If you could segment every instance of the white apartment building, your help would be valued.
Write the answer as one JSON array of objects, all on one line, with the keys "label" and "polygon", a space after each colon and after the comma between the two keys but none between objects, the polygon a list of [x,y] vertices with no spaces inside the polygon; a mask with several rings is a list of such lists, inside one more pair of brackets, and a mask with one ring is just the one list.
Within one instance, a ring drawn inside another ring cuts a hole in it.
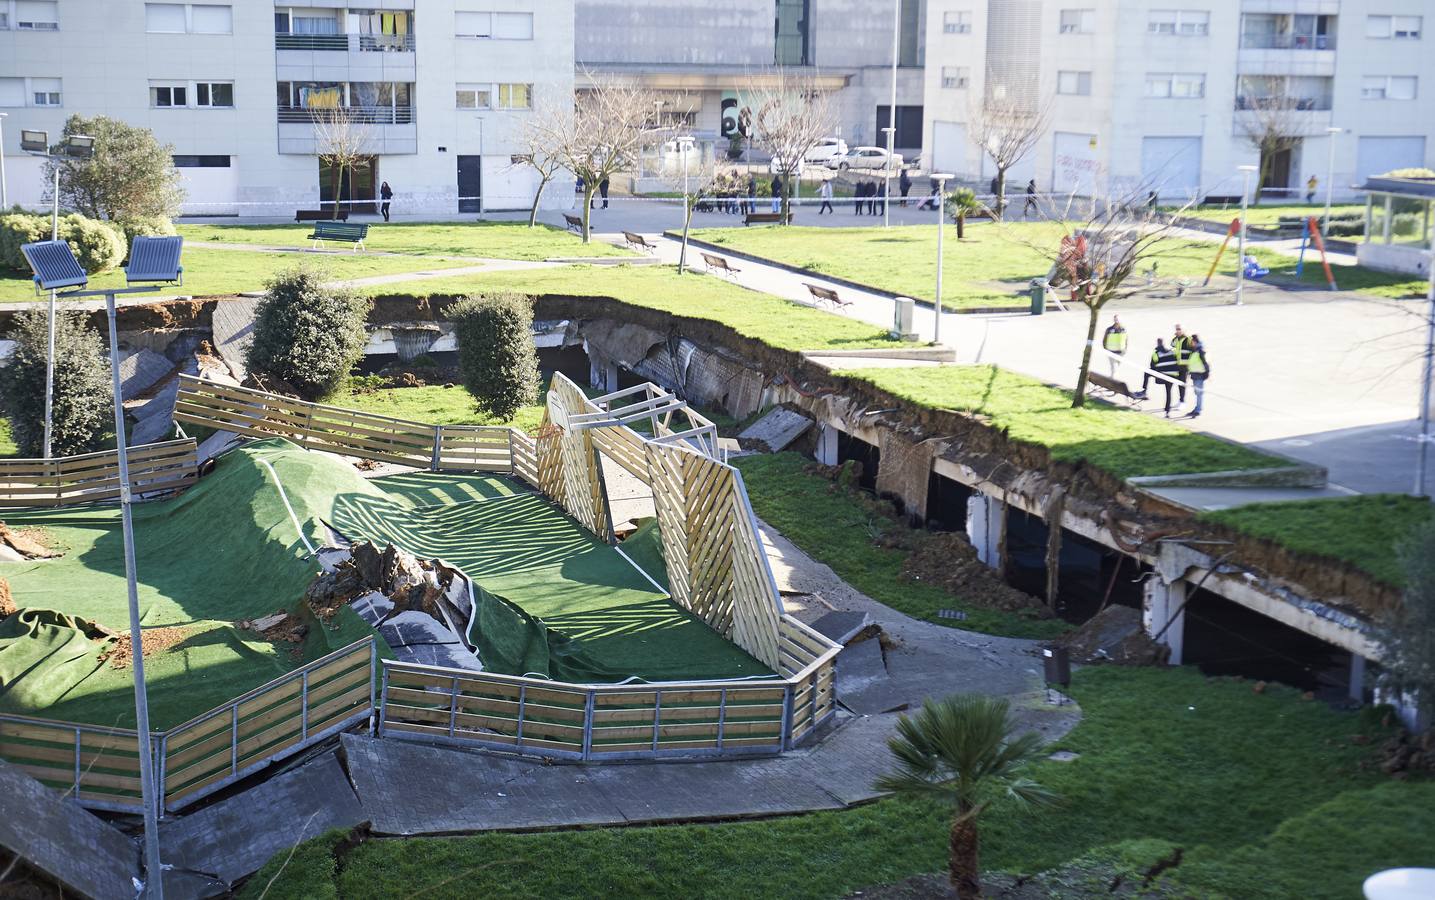
[{"label": "white apartment building", "polygon": [[[572,0],[309,0],[304,7],[277,2],[119,2],[115,0],[0,0],[0,106],[10,201],[35,208],[43,204],[42,162],[19,151],[21,129],[47,130],[55,140],[68,116],[103,114],[148,127],[173,150],[188,191],[185,214],[290,217],[299,209],[316,209],[337,191],[360,212],[372,212],[383,181],[393,189],[395,216],[430,216],[528,207],[537,178],[512,157],[522,152],[515,136],[542,96],[571,97],[574,77]],[[333,105],[348,107],[364,134],[370,161],[341,183],[319,163],[314,118]],[[572,204],[571,182],[549,187],[545,206]]]},{"label": "white apartment building", "polygon": [[[1308,177],[1315,175],[1323,198],[1332,156],[1335,194],[1345,198],[1371,174],[1435,162],[1435,5],[1429,0],[929,0],[924,143],[931,165],[984,183],[995,171],[966,136],[971,107],[988,88],[1022,90],[1031,86],[1030,103],[1050,102],[1050,130],[1008,177],[1017,189],[1033,178],[1041,191],[1097,193],[1149,186],[1168,200],[1240,196],[1242,165],[1263,165],[1269,174],[1267,197],[1303,195]],[[1274,118],[1298,140],[1264,160],[1248,134]]]}]

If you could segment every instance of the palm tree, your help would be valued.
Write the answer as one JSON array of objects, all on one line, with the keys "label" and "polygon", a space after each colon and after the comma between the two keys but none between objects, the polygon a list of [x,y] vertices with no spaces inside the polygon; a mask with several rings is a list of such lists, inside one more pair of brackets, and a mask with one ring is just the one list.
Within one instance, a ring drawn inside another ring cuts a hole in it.
[{"label": "palm tree", "polygon": [[1033,731],[1014,738],[1008,699],[963,693],[938,700],[927,700],[916,717],[900,716],[896,735],[889,739],[888,745],[897,762],[897,770],[877,779],[876,789],[900,794],[935,795],[950,798],[955,806],[949,841],[949,877],[956,896],[962,900],[981,897],[977,820],[1003,795],[1025,806],[1049,804],[1057,799],[1053,793],[1019,774],[1022,768],[1037,757],[1043,740]]}]

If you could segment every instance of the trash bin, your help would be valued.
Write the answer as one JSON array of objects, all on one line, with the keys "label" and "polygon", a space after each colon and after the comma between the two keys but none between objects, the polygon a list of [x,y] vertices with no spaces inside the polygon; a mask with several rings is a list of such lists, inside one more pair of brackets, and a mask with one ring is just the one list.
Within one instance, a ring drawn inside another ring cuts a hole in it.
[{"label": "trash bin", "polygon": [[1046,301],[1046,293],[1047,287],[1044,279],[1037,278],[1031,280],[1029,285],[1031,305],[1031,314],[1035,316],[1043,315]]}]

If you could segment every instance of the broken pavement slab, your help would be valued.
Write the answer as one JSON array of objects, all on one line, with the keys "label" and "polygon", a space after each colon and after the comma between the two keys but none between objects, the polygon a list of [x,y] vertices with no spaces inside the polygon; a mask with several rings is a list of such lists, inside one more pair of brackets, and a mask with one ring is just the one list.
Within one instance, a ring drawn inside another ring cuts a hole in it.
[{"label": "broken pavement slab", "polygon": [[777,407],[753,423],[738,436],[740,441],[749,441],[762,444],[771,452],[780,452],[789,446],[804,434],[815,424],[815,420],[806,414],[784,407]]}]

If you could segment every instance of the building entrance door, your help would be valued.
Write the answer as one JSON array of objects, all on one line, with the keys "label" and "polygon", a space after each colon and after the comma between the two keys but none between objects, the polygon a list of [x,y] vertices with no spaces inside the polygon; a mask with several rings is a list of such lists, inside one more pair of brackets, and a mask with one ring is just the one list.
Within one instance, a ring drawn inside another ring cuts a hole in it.
[{"label": "building entrance door", "polygon": [[377,157],[364,157],[355,164],[341,168],[319,159],[319,190],[322,207],[332,209],[337,196],[340,210],[352,214],[377,214]]},{"label": "building entrance door", "polygon": [[457,155],[457,164],[458,211],[462,213],[482,213],[482,200],[481,155]]}]

